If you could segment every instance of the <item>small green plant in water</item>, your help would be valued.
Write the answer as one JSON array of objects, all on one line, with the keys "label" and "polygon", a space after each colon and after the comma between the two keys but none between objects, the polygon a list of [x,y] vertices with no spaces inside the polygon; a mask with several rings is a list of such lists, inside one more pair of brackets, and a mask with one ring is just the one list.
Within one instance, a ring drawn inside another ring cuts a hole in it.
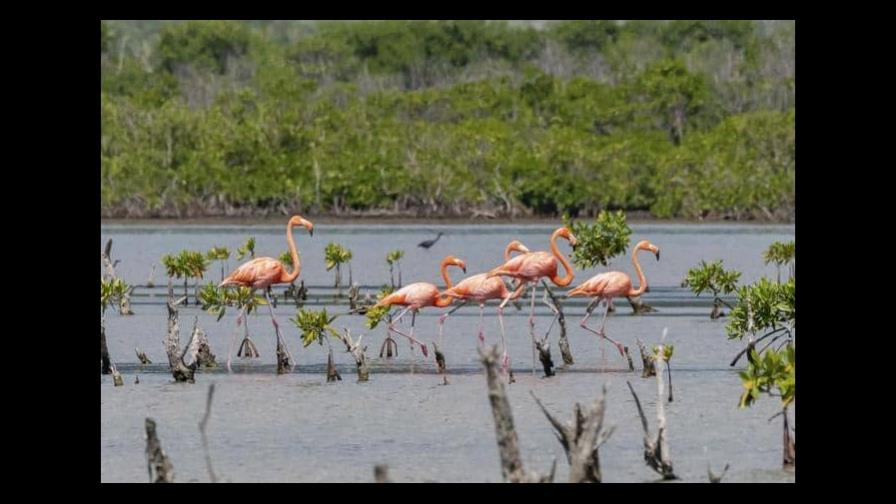
[{"label": "small green plant in water", "polygon": [[766,265],[772,263],[776,265],[777,271],[777,279],[780,283],[780,271],[782,266],[789,265],[790,274],[790,278],[794,277],[795,255],[795,241],[784,242],[776,241],[771,244],[763,253],[763,258]]},{"label": "small green plant in water", "polygon": [[247,314],[257,310],[258,306],[267,305],[267,301],[263,297],[252,294],[252,289],[244,286],[225,288],[210,283],[205,285],[199,290],[198,299],[203,309],[211,314],[216,315],[218,322],[223,317],[227,307],[234,307],[240,310],[245,308]]},{"label": "small green plant in water", "polygon": [[104,313],[109,306],[118,307],[119,311],[121,302],[132,287],[119,278],[106,280],[101,277],[101,311]]},{"label": "small green plant in water", "polygon": [[400,260],[404,255],[404,251],[399,249],[392,251],[388,253],[386,257],[386,261],[389,266],[390,276],[390,284],[393,288],[396,286],[394,281],[393,272],[393,265],[398,265],[398,287],[401,287],[402,282],[401,275],[400,264]]},{"label": "small green plant in water", "polygon": [[249,257],[254,258],[255,256],[255,247],[256,241],[254,237],[251,237],[247,239],[244,245],[243,245],[237,249],[237,259],[241,260],[248,255]]},{"label": "small green plant in water", "polygon": [[708,263],[702,260],[699,266],[690,269],[682,285],[688,288],[698,296],[705,291],[710,291],[713,295],[713,311],[710,318],[715,319],[722,315],[720,308],[722,303],[732,310],[732,306],[719,297],[734,292],[741,273],[735,270],[725,271],[722,266],[723,260]]},{"label": "small green plant in water", "polygon": [[225,271],[226,261],[230,258],[231,252],[228,248],[224,247],[213,247],[207,252],[206,257],[211,261],[220,261],[221,273],[222,282],[225,276]]},{"label": "small green plant in water", "polygon": [[208,267],[209,261],[203,252],[183,250],[177,255],[173,255],[167,254],[162,258],[162,262],[166,269],[167,274],[169,278],[184,278],[184,296],[188,296],[188,280],[191,278],[201,279]]},{"label": "small green plant in water", "polygon": [[331,324],[337,317],[337,315],[328,315],[325,309],[319,311],[299,309],[294,318],[290,319],[302,333],[303,346],[307,347],[316,340],[322,345],[328,333],[337,340],[341,340],[339,332],[334,329]]},{"label": "small green plant in water", "polygon": [[334,287],[339,289],[337,296],[341,296],[341,265],[344,263],[349,263],[350,275],[349,282],[351,285],[351,270],[350,261],[352,258],[352,252],[338,244],[331,242],[326,245],[325,252],[326,271],[329,271],[336,267]]}]

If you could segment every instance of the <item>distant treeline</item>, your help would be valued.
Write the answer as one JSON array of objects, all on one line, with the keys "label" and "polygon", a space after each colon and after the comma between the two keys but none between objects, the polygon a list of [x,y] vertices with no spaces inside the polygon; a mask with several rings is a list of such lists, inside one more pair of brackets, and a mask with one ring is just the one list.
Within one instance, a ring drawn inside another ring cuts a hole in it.
[{"label": "distant treeline", "polygon": [[270,21],[107,22],[102,23],[102,206],[104,217],[184,216],[294,212],[314,214],[513,215],[591,215],[604,208],[648,212],[657,217],[792,220],[794,213],[795,149],[794,22],[731,21],[552,21],[537,29],[530,25],[477,21],[282,22]]}]

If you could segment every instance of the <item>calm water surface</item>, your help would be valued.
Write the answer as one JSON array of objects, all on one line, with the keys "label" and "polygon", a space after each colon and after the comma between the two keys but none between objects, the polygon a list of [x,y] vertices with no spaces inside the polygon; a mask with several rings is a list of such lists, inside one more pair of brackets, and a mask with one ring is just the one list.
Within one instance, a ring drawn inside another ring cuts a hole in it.
[{"label": "calm water surface", "polygon": [[[333,351],[344,381],[325,383],[326,346],[301,347],[298,330],[288,321],[297,308],[281,302],[275,310],[298,366],[292,375],[275,376],[274,337],[267,309],[249,317],[249,328],[262,357],[251,361],[234,359],[234,372],[197,372],[197,384],[175,384],[165,364],[166,309],[160,298],[144,297],[137,288],[131,317],[108,314],[106,323],[109,352],[124,374],[125,387],[113,387],[110,376],[101,376],[101,481],[146,481],[144,418],[155,418],[162,445],[173,462],[176,481],[208,481],[197,425],[204,412],[208,384],[217,383],[208,434],[213,465],[220,479],[233,482],[290,481],[372,481],[374,464],[386,463],[395,481],[500,482],[501,474],[493,421],[475,339],[479,318],[478,307],[463,307],[446,322],[444,340],[450,385],[442,386],[431,356],[426,360],[400,337],[398,358],[378,359],[386,328],[365,329],[363,316],[341,316],[335,324],[365,335],[372,371],[369,383],[357,383],[352,358],[336,345]],[[749,410],[736,408],[741,387],[736,368],[727,366],[742,344],[726,340],[723,320],[709,320],[710,304],[678,286],[688,269],[701,260],[724,259],[725,267],[743,271],[742,283],[776,275],[776,269],[762,265],[761,253],[772,241],[794,239],[793,226],[633,225],[632,243],[648,238],[662,249],[661,262],[648,253],[640,256],[652,291],[643,297],[660,311],[635,317],[624,300],[607,322],[608,335],[636,349],[635,338],[654,345],[668,327],[668,342],[676,347],[672,363],[674,402],[666,404],[672,461],[682,481],[706,481],[707,463],[718,473],[726,462],[732,464],[725,481],[794,481],[794,472],[781,470],[781,421],[766,421],[776,412],[777,402],[765,396]],[[592,402],[605,384],[608,388],[606,422],[616,429],[599,453],[605,482],[653,482],[657,476],[643,463],[642,428],[625,380],[631,381],[651,419],[655,420],[656,381],[641,378],[639,358],[633,374],[613,348],[577,326],[585,310],[580,304],[567,307],[569,340],[576,363],[548,380],[532,372],[531,342],[527,324],[528,297],[521,312],[511,307],[505,313],[509,350],[517,382],[508,389],[526,468],[546,471],[557,457],[557,481],[565,481],[569,472],[564,453],[529,392],[533,391],[561,419],[571,418],[574,402]],[[531,225],[427,226],[316,226],[314,238],[299,229],[295,235],[303,266],[301,277],[309,286],[332,285],[333,275],[323,267],[323,248],[332,240],[353,250],[352,280],[372,287],[390,282],[385,253],[399,247],[407,252],[401,263],[403,282],[426,281],[441,284],[437,263],[448,253],[466,260],[469,275],[500,265],[504,246],[518,238],[532,250],[548,250],[551,227]],[[276,256],[286,250],[285,228],[251,226],[156,227],[111,225],[102,227],[102,241],[111,238],[118,271],[129,283],[144,284],[163,254],[225,246],[234,250],[250,236],[255,236],[257,256]],[[209,336],[213,351],[223,364],[235,327],[235,313],[229,311],[220,322],[192,305],[181,309],[182,343],[187,339],[195,317]],[[427,343],[437,339],[438,309],[427,309],[416,318],[416,335]],[[490,344],[501,340],[493,305],[486,308],[485,333]],[[535,332],[545,334],[553,318],[538,297]],[[629,256],[617,258],[611,266],[635,276]],[[429,251],[416,247],[417,242],[434,237],[439,230],[446,233]],[[143,349],[154,363],[141,369],[134,348]],[[561,363],[554,325],[551,334],[553,361]],[[599,271],[577,270],[574,286]],[[220,268],[214,263],[206,278],[220,280]],[[153,281],[163,284],[165,271],[159,264]],[[344,313],[348,307],[327,305],[328,313]],[[455,282],[465,275],[454,269]],[[231,258],[228,271],[239,263]]]}]

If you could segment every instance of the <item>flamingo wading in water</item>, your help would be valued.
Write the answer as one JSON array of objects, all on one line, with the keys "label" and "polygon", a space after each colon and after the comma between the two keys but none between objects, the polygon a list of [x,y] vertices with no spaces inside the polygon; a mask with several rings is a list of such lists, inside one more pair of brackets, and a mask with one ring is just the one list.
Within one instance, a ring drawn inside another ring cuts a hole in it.
[{"label": "flamingo wading in water", "polygon": [[[286,237],[292,262],[292,272],[287,272],[283,264],[277,259],[266,257],[261,257],[250,260],[237,268],[219,284],[219,287],[234,286],[243,286],[251,288],[253,296],[256,289],[264,289],[272,320],[280,344],[279,326],[275,318],[269,293],[270,286],[274,284],[290,283],[299,276],[301,269],[300,261],[293,237],[292,230],[294,226],[303,226],[308,230],[309,235],[313,236],[313,223],[297,215],[288,220],[286,232]],[[228,371],[231,367],[231,359],[234,341],[232,340],[227,362]],[[237,319],[237,325],[239,325],[241,318],[246,324],[245,307]],[[286,346],[286,342],[282,341],[283,345],[289,358],[290,362],[294,362]],[[249,340],[247,332],[245,339]]]},{"label": "flamingo wading in water", "polygon": [[[635,297],[649,291],[648,283],[637,258],[638,251],[646,250],[655,254],[658,262],[660,257],[660,249],[648,241],[644,240],[637,243],[632,252],[632,259],[640,284],[638,289],[633,289],[631,278],[627,274],[617,271],[605,272],[592,277],[570,291],[568,297],[584,295],[595,297],[594,301],[588,306],[586,315],[580,323],[581,327],[613,343],[624,357],[626,348],[618,342],[613,340],[606,335],[604,331],[609,304],[614,297]],[[587,320],[591,315],[594,308],[602,300],[607,300],[607,308],[604,312],[601,328],[598,332],[586,325]]]},{"label": "flamingo wading in water", "polygon": [[[495,277],[487,278],[487,273],[480,273],[463,280],[453,287],[445,290],[443,294],[458,299],[464,300],[462,304],[440,317],[440,340],[442,332],[442,326],[449,315],[471,300],[478,302],[480,309],[480,316],[478,336],[480,343],[484,343],[483,321],[484,309],[486,301],[492,299],[517,299],[522,293],[526,285],[522,283],[512,292],[508,290],[503,280]],[[517,240],[512,240],[504,251],[504,261],[510,261],[512,252],[530,253],[529,249]],[[504,350],[504,360],[506,369],[507,355],[502,319],[501,324],[502,332],[502,346]],[[498,317],[502,318],[502,310],[498,309]]]},{"label": "flamingo wading in water", "polygon": [[[517,256],[507,261],[501,266],[492,270],[487,274],[487,278],[498,276],[509,276],[520,280],[523,285],[532,284],[532,294],[529,321],[530,331],[533,341],[533,374],[535,370],[534,309],[537,283],[542,277],[547,277],[557,286],[564,287],[570,284],[574,278],[573,270],[568,260],[558,249],[557,240],[560,237],[566,238],[573,247],[577,244],[577,238],[565,227],[560,227],[554,231],[550,239],[551,253],[543,251],[533,252]],[[499,307],[499,313],[502,313],[504,306],[512,299],[508,295]],[[558,263],[563,265],[566,272],[565,276],[560,277],[558,271]],[[508,365],[508,358],[505,352],[504,359],[504,367]],[[503,319],[499,318],[503,332]]]},{"label": "flamingo wading in water", "polygon": [[[425,282],[417,282],[406,286],[380,300],[374,307],[401,305],[406,307],[396,318],[389,323],[387,331],[398,333],[410,340],[412,350],[414,343],[420,344],[424,357],[428,356],[427,346],[413,336],[416,313],[425,306],[446,307],[453,303],[454,298],[440,294],[439,290],[435,285]],[[462,260],[450,255],[441,260],[440,271],[448,289],[452,288],[452,283],[447,271],[448,266],[458,266],[466,273],[466,265]],[[412,310],[412,320],[410,334],[406,334],[398,330],[393,326],[410,310]]]}]

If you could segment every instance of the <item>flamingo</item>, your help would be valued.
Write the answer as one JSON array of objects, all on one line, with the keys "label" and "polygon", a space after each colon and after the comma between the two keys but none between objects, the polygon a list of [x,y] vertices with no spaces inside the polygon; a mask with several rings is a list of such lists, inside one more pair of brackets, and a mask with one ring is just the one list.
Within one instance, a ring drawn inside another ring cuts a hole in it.
[{"label": "flamingo", "polygon": [[[446,307],[453,303],[454,297],[440,295],[438,288],[433,284],[425,282],[418,282],[410,284],[387,296],[374,305],[374,308],[384,306],[401,305],[406,307],[396,318],[389,323],[387,331],[399,333],[410,340],[412,350],[414,343],[420,344],[424,357],[428,356],[427,346],[413,336],[416,313],[425,306]],[[442,260],[440,267],[441,274],[449,290],[453,286],[447,271],[448,266],[459,266],[466,274],[466,266],[464,261],[453,256],[449,255]],[[410,309],[412,313],[412,321],[410,335],[397,330],[394,326]]]},{"label": "flamingo", "polygon": [[[547,277],[557,286],[564,287],[570,284],[574,278],[573,270],[568,260],[559,250],[556,242],[559,237],[566,238],[573,247],[577,244],[577,238],[565,227],[560,227],[554,231],[550,239],[551,247],[551,253],[541,251],[524,254],[515,257],[487,273],[487,278],[498,276],[508,276],[521,280],[521,285],[532,284],[532,294],[529,320],[530,330],[533,340],[533,373],[535,360],[534,329],[534,310],[537,282],[543,277]],[[503,313],[503,309],[512,297],[508,295],[499,306],[499,314]],[[561,278],[558,273],[558,262],[562,264],[567,273]],[[502,333],[504,332],[502,316],[500,318]],[[506,352],[504,356],[506,367],[508,359]]]},{"label": "flamingo", "polygon": [[[637,251],[646,250],[655,254],[658,262],[660,257],[660,249],[647,240],[643,240],[637,243],[632,252],[632,261],[635,267],[640,284],[638,289],[632,289],[632,281],[628,274],[617,271],[605,272],[594,276],[573,289],[568,293],[568,297],[583,295],[595,297],[594,301],[588,306],[586,315],[580,323],[581,327],[613,343],[625,358],[625,351],[624,346],[605,335],[604,328],[609,305],[613,298],[620,297],[635,297],[649,291],[648,283],[637,258]],[[607,309],[605,310],[600,330],[596,331],[586,325],[587,320],[591,315],[594,308],[602,299],[607,300]]]},{"label": "flamingo", "polygon": [[[218,286],[224,287],[233,285],[251,287],[253,296],[256,289],[264,289],[279,344],[280,340],[279,326],[275,318],[269,294],[269,287],[274,284],[291,283],[299,276],[301,269],[300,261],[292,234],[293,226],[304,226],[308,231],[310,236],[313,236],[313,223],[297,215],[289,219],[286,230],[286,237],[290,254],[292,259],[292,272],[288,273],[280,261],[270,257],[261,257],[253,259],[241,265],[229,275]],[[234,339],[231,343],[227,363],[228,370],[231,370],[231,361],[233,346],[236,334],[234,332]],[[245,307],[237,319],[237,326],[239,326],[241,318],[245,323]],[[287,347],[286,352],[291,362],[292,358]],[[249,339],[247,331],[245,339]]]},{"label": "flamingo", "polygon": [[[446,290],[442,294],[458,299],[463,299],[464,303],[440,317],[440,339],[442,332],[442,326],[450,314],[471,300],[478,302],[480,307],[480,316],[478,336],[480,343],[484,343],[483,321],[484,309],[486,301],[492,299],[502,299],[506,298],[517,299],[522,293],[526,285],[522,283],[512,292],[508,290],[503,280],[499,278],[486,278],[488,273],[480,273],[463,280],[453,287]],[[504,251],[504,261],[510,261],[512,252],[517,251],[525,254],[531,252],[519,240],[512,240]],[[501,324],[502,330],[502,345],[504,349],[504,364],[505,370],[508,361],[502,320]],[[498,316],[502,319],[502,311],[498,309]]]}]

